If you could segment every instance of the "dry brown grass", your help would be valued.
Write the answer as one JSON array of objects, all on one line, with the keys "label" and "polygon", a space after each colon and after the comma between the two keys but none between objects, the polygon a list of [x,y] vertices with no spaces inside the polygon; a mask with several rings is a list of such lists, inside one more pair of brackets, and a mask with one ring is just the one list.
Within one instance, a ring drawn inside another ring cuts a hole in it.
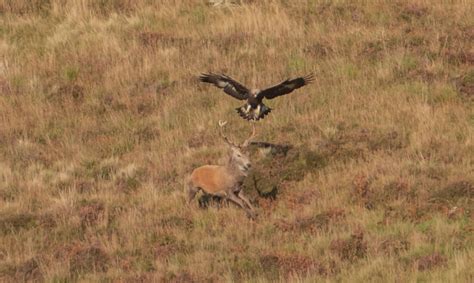
[{"label": "dry brown grass", "polygon": [[[412,281],[473,282],[474,254],[474,191],[473,8],[468,0],[451,3],[416,0],[357,3],[346,1],[244,1],[240,7],[212,8],[203,1],[87,0],[0,0],[0,281],[165,281],[170,282],[275,281]],[[197,83],[196,75],[204,71],[226,72],[246,84],[267,85],[287,77],[314,72],[315,83],[293,94],[267,103],[276,110],[258,125],[259,140],[284,146],[251,150],[256,172],[244,185],[260,213],[259,219],[250,222],[240,210],[231,205],[185,206],[183,179],[198,165],[222,162],[227,149],[218,137],[217,120],[228,119],[237,139],[245,137],[249,126],[232,111],[239,104],[216,89]]]}]

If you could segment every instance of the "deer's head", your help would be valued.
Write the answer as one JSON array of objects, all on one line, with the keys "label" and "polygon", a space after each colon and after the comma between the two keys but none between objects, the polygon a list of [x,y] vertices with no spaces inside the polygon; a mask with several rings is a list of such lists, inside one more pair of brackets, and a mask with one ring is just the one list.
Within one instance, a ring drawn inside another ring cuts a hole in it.
[{"label": "deer's head", "polygon": [[251,167],[251,163],[249,157],[244,151],[248,146],[251,140],[255,135],[255,128],[254,124],[252,133],[243,143],[239,144],[233,143],[235,142],[230,141],[228,137],[224,135],[222,130],[227,123],[226,121],[219,121],[219,125],[221,130],[220,133],[221,136],[229,147],[230,149],[230,156],[229,163],[237,167],[241,172],[245,174],[249,171]]}]

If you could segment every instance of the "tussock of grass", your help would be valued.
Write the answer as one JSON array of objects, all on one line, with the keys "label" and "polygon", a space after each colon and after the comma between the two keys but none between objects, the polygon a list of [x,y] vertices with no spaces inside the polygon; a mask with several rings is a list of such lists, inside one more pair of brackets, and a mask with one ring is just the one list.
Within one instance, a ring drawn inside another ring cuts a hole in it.
[{"label": "tussock of grass", "polygon": [[[472,5],[461,3],[429,3],[419,0],[357,4],[341,1],[240,1],[241,5],[215,8],[202,1],[147,1],[115,0],[105,1],[21,0],[0,2],[0,281],[163,281],[167,282],[274,281],[416,281],[471,282],[473,275],[473,99],[473,28]],[[217,90],[198,83],[197,74],[208,71],[225,72],[247,85],[266,86],[291,76],[314,73],[316,82],[288,96],[267,102],[275,110],[257,125],[258,138],[249,151],[254,167],[243,186],[260,213],[256,221],[249,221],[238,207],[205,197],[187,207],[183,191],[186,176],[198,165],[225,163],[227,150],[218,135],[217,120],[227,120],[231,136],[242,141],[251,128],[233,112],[239,103]]]}]

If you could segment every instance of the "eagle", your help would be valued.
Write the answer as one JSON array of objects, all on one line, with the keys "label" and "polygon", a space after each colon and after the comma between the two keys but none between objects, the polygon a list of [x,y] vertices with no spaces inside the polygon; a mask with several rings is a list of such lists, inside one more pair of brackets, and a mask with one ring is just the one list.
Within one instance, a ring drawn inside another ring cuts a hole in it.
[{"label": "eagle", "polygon": [[246,103],[235,109],[242,118],[251,121],[257,121],[263,118],[273,110],[262,102],[264,98],[271,99],[290,93],[295,90],[312,82],[313,80],[313,75],[309,74],[305,76],[292,79],[287,79],[280,83],[262,90],[258,89],[250,89],[228,76],[224,74],[206,73],[202,73],[199,78],[201,82],[210,83],[223,90],[227,94],[239,100],[246,100]]}]

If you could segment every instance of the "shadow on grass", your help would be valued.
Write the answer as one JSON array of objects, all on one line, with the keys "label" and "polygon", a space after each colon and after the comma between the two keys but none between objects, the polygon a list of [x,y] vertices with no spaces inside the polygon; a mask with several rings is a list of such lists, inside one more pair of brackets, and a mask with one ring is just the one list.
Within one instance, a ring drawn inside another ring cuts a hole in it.
[{"label": "shadow on grass", "polygon": [[[247,195],[254,200],[257,198],[276,199],[281,190],[281,184],[285,182],[299,181],[303,179],[307,173],[323,168],[327,164],[327,160],[323,153],[316,151],[310,150],[304,147],[297,147],[287,144],[275,144],[267,142],[256,141],[251,143],[249,149],[253,162],[252,169],[243,184],[243,188]],[[201,208],[206,208],[210,205],[221,207],[223,203],[223,199],[219,197],[204,194],[199,200],[199,204]]]}]

